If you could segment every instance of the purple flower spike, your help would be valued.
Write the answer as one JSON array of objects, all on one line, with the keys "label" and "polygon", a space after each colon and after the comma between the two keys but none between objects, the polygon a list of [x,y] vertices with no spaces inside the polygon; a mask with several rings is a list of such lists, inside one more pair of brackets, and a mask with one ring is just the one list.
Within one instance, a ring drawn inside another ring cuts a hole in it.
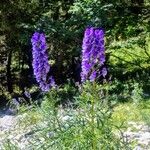
[{"label": "purple flower spike", "polygon": [[[107,74],[107,69],[102,66],[104,65],[105,61],[105,56],[104,39],[104,31],[101,29],[99,29],[91,27],[85,30],[83,41],[82,50],[82,62],[81,66],[82,70],[81,75],[81,81],[84,82],[87,80],[90,80],[91,82],[96,81],[94,80],[100,76],[101,76],[105,77]],[[103,67],[103,68],[100,72],[100,67],[101,69]]]},{"label": "purple flower spike", "polygon": [[45,35],[42,32],[41,34],[37,32],[35,32],[32,37],[31,39],[32,45],[32,52],[33,60],[32,64],[34,72],[35,77],[37,82],[39,83],[39,87],[40,87],[42,91],[49,91],[50,88],[54,85],[55,85],[54,79],[51,77],[47,78],[47,74],[48,74],[50,70],[50,66],[48,62],[47,48]]}]

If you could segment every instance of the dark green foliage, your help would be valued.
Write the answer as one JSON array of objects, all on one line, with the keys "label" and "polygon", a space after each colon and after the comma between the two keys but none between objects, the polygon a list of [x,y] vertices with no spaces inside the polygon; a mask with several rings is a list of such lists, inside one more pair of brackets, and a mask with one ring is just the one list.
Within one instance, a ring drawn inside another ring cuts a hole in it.
[{"label": "dark green foliage", "polygon": [[121,81],[125,81],[131,78],[141,82],[143,81],[144,89],[148,89],[146,84],[148,79],[150,67],[150,41],[150,25],[149,8],[150,4],[149,1],[137,0],[122,0],[124,1],[117,0],[113,1],[107,0],[108,1],[90,0],[63,0],[57,1],[43,0],[45,1],[37,0],[30,1],[28,0],[16,0],[6,1],[2,0],[0,3],[0,59],[1,63],[0,72],[0,85],[1,95],[8,95],[7,92],[12,93],[21,93],[25,87],[31,88],[35,81],[33,77],[32,70],[31,44],[30,41],[31,36],[34,31],[42,31],[46,33],[48,46],[49,58],[51,60],[52,70],[57,84],[61,84],[66,82],[69,77],[73,81],[79,81],[80,68],[76,68],[80,63],[80,58],[83,33],[85,27],[89,26],[102,27],[106,33],[105,43],[106,47],[107,63],[109,73],[113,80],[116,78]]}]

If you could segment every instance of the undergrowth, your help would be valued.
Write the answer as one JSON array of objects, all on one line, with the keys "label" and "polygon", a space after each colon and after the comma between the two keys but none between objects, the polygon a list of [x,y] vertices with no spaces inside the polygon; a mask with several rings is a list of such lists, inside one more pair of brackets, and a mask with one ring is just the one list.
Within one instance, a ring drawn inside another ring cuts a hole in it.
[{"label": "undergrowth", "polygon": [[[131,143],[123,136],[123,132],[128,128],[128,122],[132,121],[135,122],[143,122],[150,126],[150,119],[149,115],[150,111],[150,101],[141,99],[141,91],[136,83],[129,94],[131,94],[126,103],[123,101],[118,102],[117,98],[113,92],[116,87],[113,87],[110,85],[105,84],[101,85],[96,83],[92,84],[88,82],[78,89],[78,91],[72,88],[71,89],[64,87],[53,89],[48,93],[45,96],[41,106],[33,105],[31,109],[24,111],[24,107],[20,108],[20,112],[21,116],[17,125],[19,130],[23,130],[24,137],[27,137],[27,141],[26,149],[53,150],[71,150],[75,149],[90,150],[100,150],[98,149],[107,150],[127,150],[132,149],[135,145],[135,143]],[[18,144],[6,139],[4,146],[4,149],[9,149],[9,147],[16,149],[20,149],[16,146]],[[59,103],[62,97],[61,95],[67,95],[62,98],[67,99],[67,103]],[[67,97],[69,89],[69,96],[73,94],[73,101],[71,101]],[[140,97],[136,102],[136,98],[140,96]],[[123,95],[124,97],[127,93]]]}]

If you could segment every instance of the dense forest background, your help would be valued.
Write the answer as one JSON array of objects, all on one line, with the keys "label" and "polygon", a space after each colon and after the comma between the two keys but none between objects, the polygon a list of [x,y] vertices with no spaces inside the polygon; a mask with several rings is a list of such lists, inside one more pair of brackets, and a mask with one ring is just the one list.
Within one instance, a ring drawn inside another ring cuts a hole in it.
[{"label": "dense forest background", "polygon": [[117,83],[118,89],[124,88],[122,83],[127,82],[130,84],[132,82],[137,82],[140,87],[144,90],[145,94],[150,93],[150,34],[150,4],[149,0],[72,0],[1,0],[0,3],[0,103],[6,102],[6,101],[17,95],[20,96],[27,88],[31,93],[38,90],[36,81],[33,74],[32,63],[32,56],[31,37],[35,31],[43,32],[46,34],[48,47],[49,58],[51,66],[51,74],[54,76],[57,86],[68,82],[68,79],[71,83],[80,82],[80,67],[82,44],[83,35],[84,31],[87,26],[102,27],[105,31],[105,40],[108,74],[107,80],[112,81],[118,81],[122,84]]}]

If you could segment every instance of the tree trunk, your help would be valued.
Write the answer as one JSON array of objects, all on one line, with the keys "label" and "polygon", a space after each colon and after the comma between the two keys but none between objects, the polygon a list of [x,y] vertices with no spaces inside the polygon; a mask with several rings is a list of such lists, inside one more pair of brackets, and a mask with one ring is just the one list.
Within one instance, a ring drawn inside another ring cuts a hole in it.
[{"label": "tree trunk", "polygon": [[7,65],[6,68],[7,66],[6,71],[7,71],[6,74],[7,80],[7,84],[8,92],[12,93],[13,91],[12,79],[11,68],[12,52],[12,51],[11,49],[8,55],[7,61]]}]

